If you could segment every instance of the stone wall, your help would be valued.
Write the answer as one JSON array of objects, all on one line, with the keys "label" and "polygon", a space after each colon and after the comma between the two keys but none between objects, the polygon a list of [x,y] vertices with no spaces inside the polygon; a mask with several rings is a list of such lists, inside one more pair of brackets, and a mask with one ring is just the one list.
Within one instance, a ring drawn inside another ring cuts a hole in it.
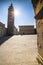
[{"label": "stone wall", "polygon": [[0,37],[2,37],[6,35],[6,29],[4,24],[0,22]]},{"label": "stone wall", "polygon": [[[43,65],[43,0],[39,0],[39,2],[37,3],[35,8],[34,9],[36,22],[37,34],[37,42],[38,54],[37,58],[38,62],[40,61],[42,65]],[[32,4],[34,4],[33,2]],[[32,1],[33,1],[34,0],[32,0]],[[33,5],[33,7],[34,7],[34,6]]]}]

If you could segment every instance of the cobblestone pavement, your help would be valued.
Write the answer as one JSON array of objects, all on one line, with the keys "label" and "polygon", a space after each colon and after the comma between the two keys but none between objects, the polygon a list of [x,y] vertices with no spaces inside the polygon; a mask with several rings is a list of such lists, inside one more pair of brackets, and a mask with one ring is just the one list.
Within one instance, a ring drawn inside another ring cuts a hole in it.
[{"label": "cobblestone pavement", "polygon": [[1,45],[0,46],[0,65],[38,65],[36,58],[37,54],[37,35],[16,35],[18,36],[15,35],[13,36],[7,40]]}]

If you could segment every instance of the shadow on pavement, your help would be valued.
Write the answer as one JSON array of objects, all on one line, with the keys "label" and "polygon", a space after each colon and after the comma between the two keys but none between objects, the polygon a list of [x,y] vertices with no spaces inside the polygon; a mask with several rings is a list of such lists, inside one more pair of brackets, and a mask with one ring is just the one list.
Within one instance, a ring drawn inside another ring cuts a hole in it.
[{"label": "shadow on pavement", "polygon": [[13,36],[3,36],[5,37],[1,37],[0,40],[0,45],[1,45],[10,38]]}]

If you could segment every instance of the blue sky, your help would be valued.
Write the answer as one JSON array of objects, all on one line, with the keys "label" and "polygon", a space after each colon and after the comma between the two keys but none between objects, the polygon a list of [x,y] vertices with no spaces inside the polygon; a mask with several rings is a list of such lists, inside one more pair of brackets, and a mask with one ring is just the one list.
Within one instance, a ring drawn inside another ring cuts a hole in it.
[{"label": "blue sky", "polygon": [[35,26],[34,11],[32,5],[31,0],[0,0],[0,22],[4,23],[7,28],[8,15],[8,8],[11,4],[11,2],[12,2],[14,9],[14,10],[18,10],[20,13],[20,15],[14,17],[15,21],[14,19],[14,25],[17,27],[21,25],[34,25]]}]

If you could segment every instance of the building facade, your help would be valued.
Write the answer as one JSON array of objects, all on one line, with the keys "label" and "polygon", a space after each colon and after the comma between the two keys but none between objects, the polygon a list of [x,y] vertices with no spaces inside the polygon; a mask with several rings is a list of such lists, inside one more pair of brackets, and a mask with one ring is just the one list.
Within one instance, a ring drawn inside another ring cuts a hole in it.
[{"label": "building facade", "polygon": [[19,34],[23,35],[34,34],[35,33],[34,28],[34,26],[19,26]]},{"label": "building facade", "polygon": [[0,37],[2,37],[6,35],[6,31],[5,24],[4,24],[0,22]]},{"label": "building facade", "polygon": [[8,17],[7,28],[8,35],[13,35],[14,33],[14,9],[12,4],[11,4],[8,9]]},{"label": "building facade", "polygon": [[37,34],[37,41],[38,53],[37,59],[40,64],[43,65],[43,0],[32,0],[33,7],[34,9],[36,22]]}]

